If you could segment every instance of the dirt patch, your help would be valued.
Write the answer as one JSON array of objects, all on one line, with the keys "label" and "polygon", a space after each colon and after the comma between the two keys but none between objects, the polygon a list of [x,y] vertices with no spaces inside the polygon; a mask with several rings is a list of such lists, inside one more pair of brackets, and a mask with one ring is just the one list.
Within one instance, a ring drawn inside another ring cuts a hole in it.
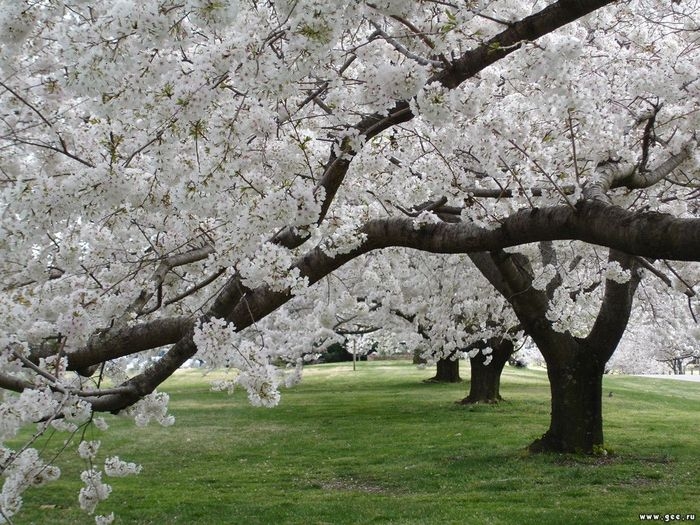
[{"label": "dirt patch", "polygon": [[345,491],[360,492],[372,494],[379,494],[388,492],[387,488],[366,480],[360,480],[353,478],[342,478],[338,479],[333,479],[328,481],[320,482],[316,485],[325,490],[338,491]]}]

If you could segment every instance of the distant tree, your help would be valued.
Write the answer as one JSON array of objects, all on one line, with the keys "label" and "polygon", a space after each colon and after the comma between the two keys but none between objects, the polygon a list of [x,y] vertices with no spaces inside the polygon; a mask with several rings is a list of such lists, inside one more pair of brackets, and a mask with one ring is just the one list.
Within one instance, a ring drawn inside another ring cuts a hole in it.
[{"label": "distant tree", "polygon": [[[468,395],[460,401],[461,404],[496,403],[502,399],[500,392],[500,383],[501,375],[506,364],[513,353],[515,348],[512,340],[508,338],[493,337],[484,342],[475,344],[475,350],[481,351],[474,357],[470,357],[471,375]],[[489,351],[487,356],[491,358],[485,361],[481,355],[487,347]]]},{"label": "distant tree", "polygon": [[436,375],[424,381],[428,382],[451,383],[457,383],[463,381],[460,375],[459,358],[439,358],[435,364],[436,368]]},{"label": "distant tree", "polygon": [[660,260],[655,266],[654,271],[661,278],[644,280],[640,286],[639,300],[633,310],[630,323],[630,328],[621,341],[620,348],[611,361],[610,368],[616,372],[640,374],[649,373],[684,373],[685,367],[700,355],[700,330],[697,294],[695,290],[700,282],[700,275],[695,268],[680,264],[676,268]]}]

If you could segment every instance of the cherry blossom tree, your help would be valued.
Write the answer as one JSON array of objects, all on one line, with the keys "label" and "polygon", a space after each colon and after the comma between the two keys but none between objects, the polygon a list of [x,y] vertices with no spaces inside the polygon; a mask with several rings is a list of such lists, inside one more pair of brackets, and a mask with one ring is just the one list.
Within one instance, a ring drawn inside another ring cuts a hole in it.
[{"label": "cherry blossom tree", "polygon": [[504,297],[499,295],[465,255],[429,256],[403,253],[405,260],[393,259],[391,273],[397,280],[399,292],[392,300],[392,306],[387,313],[409,322],[420,338],[415,340],[415,348],[423,359],[436,364],[436,375],[427,381],[446,382],[460,382],[459,360],[467,356],[470,361],[470,394],[464,399],[464,403],[493,402],[499,399],[499,381],[503,367],[514,350],[514,345],[522,336],[517,319]]},{"label": "cherry blossom tree", "polygon": [[686,366],[699,356],[700,325],[698,317],[696,292],[700,279],[696,268],[680,266],[676,269],[665,262],[659,262],[656,269],[664,279],[645,280],[641,284],[639,295],[641,299],[632,313],[630,330],[626,333],[610,365],[611,369],[615,372],[638,374],[653,374],[666,373],[681,374],[685,373]]},{"label": "cherry blossom tree", "polygon": [[[463,2],[388,0],[343,2],[295,1],[117,1],[3,0],[0,4],[0,276],[0,386],[6,393],[0,406],[0,468],[4,477],[0,518],[7,522],[20,508],[22,490],[60,475],[30,445],[15,451],[4,445],[24,424],[73,432],[85,425],[105,426],[98,412],[130,411],[138,424],[174,422],[167,412],[167,395],[156,389],[192,356],[240,371],[233,382],[247,389],[254,403],[274,405],[281,376],[272,364],[280,350],[269,345],[261,326],[265,317],[347,263],[370,252],[397,246],[438,253],[489,253],[502,272],[519,257],[504,255],[503,249],[535,242],[573,239],[613,249],[611,259],[631,274],[626,284],[608,280],[604,291],[629,305],[640,258],[700,261],[700,225],[697,202],[698,63],[698,2],[565,0],[525,3],[506,0]],[[90,443],[79,452],[87,461],[79,503],[89,513],[111,492],[102,475],[136,473],[137,466],[113,457],[99,469]],[[128,377],[123,358],[166,348],[164,355]],[[549,380],[567,371],[554,360]],[[513,270],[508,287],[529,277]],[[541,338],[555,337],[545,325]]]}]

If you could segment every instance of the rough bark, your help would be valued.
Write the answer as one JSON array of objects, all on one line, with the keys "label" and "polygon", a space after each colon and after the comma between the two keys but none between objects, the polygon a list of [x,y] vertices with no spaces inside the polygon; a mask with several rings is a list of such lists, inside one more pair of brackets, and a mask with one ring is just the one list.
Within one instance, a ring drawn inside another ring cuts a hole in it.
[{"label": "rough bark", "polygon": [[583,339],[575,338],[571,334],[556,332],[546,317],[549,299],[546,292],[532,288],[532,273],[528,258],[520,254],[510,254],[500,251],[490,254],[474,254],[471,259],[490,281],[509,301],[526,331],[537,345],[547,364],[552,408],[549,430],[529,446],[532,452],[550,452],[595,453],[604,450],[602,411],[602,380],[605,364],[613,354],[628,322],[634,295],[640,280],[634,258],[611,249],[609,260],[619,262],[622,267],[630,270],[631,278],[625,283],[606,281],[603,299],[597,316],[589,335]]},{"label": "rough bark", "polygon": [[461,400],[459,404],[470,404],[485,403],[489,404],[496,403],[502,400],[500,393],[500,378],[505,365],[512,354],[514,349],[513,342],[507,339],[500,340],[496,338],[489,340],[489,345],[492,349],[492,359],[489,364],[485,364],[485,359],[484,355],[480,354],[470,359],[471,368],[470,375],[470,388],[468,396]]},{"label": "rough bark", "polygon": [[602,412],[602,380],[605,363],[597,359],[594,352],[589,352],[581,345],[574,343],[567,353],[557,359],[548,361],[548,375],[551,393],[551,417],[549,429],[542,437],[535,440],[528,448],[533,452],[548,452],[595,453],[604,451],[604,442]]}]

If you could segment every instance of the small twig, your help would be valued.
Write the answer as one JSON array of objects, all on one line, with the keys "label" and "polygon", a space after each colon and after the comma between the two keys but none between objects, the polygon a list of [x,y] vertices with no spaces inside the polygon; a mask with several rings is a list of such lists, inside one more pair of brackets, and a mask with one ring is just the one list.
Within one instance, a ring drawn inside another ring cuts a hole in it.
[{"label": "small twig", "polygon": [[672,282],[669,277],[659,270],[653,266],[653,265],[648,259],[638,256],[634,256],[635,260],[642,266],[663,281],[667,286],[672,287]]},{"label": "small twig", "polygon": [[[53,126],[39,110],[27,100],[24,98],[17,92],[1,81],[0,82],[0,86],[9,92],[14,96],[22,103],[32,110],[47,126],[53,130]],[[60,140],[60,134],[59,137]]]},{"label": "small twig", "polygon": [[684,293],[690,298],[695,296],[696,294],[693,288],[671,265],[668,261],[664,260],[665,265],[672,273],[687,289]]},{"label": "small twig", "polygon": [[226,268],[222,268],[203,281],[191,287],[169,300],[165,301],[164,305],[167,306],[174,303],[179,301],[201,289],[208,285],[214,281],[219,277],[225,273]]},{"label": "small twig", "polygon": [[427,211],[433,211],[447,203],[447,197],[444,196],[439,199],[434,201],[430,201],[414,207],[412,210],[407,210],[399,205],[394,203],[393,206],[406,215],[412,217],[418,217],[422,212]]},{"label": "small twig", "polygon": [[65,389],[64,389],[58,385],[58,379],[41,368],[26,358],[16,351],[12,350],[11,352],[13,356],[21,362],[25,366],[29,368],[39,375],[43,377],[51,382],[51,386],[55,388],[60,392],[65,393]]},{"label": "small twig", "polygon": [[401,44],[382,30],[376,22],[369,20],[369,22],[376,30],[376,32],[398,52],[406,57],[415,61],[422,65],[437,67],[441,67],[445,64],[441,61],[428,59],[414,53]]},{"label": "small twig", "polygon": [[93,273],[89,270],[82,264],[81,263],[81,268],[85,271],[88,276],[92,278],[99,287],[100,289],[104,289],[104,288],[100,281],[95,277]]},{"label": "small twig", "polygon": [[50,150],[63,155],[76,161],[88,167],[93,168],[97,167],[93,163],[89,162],[74,154],[69,152],[66,148],[65,143],[62,139],[60,140],[61,144],[61,148],[54,146],[31,141],[32,140],[22,139],[18,137],[16,139],[19,143],[27,145]]},{"label": "small twig", "polygon": [[161,139],[163,134],[164,130],[159,130],[154,138],[148,141],[142,146],[138,148],[130,154],[128,158],[124,162],[122,167],[127,168],[133,159],[152,144],[157,141]]},{"label": "small twig", "polygon": [[566,204],[574,210],[575,210],[575,206],[570,202],[566,193],[562,189],[554,180],[548,172],[541,167],[537,160],[532,158],[527,152],[514,141],[512,139],[508,139],[508,143],[509,142],[529,160],[530,160],[540,173],[542,173],[552,184],[556,190],[563,198]]},{"label": "small twig", "polygon": [[568,113],[568,124],[570,135],[571,144],[573,160],[574,169],[577,183],[580,184],[580,172],[578,167],[578,163],[575,136],[572,117],[571,114],[572,112],[569,108]]},{"label": "small twig", "polygon": [[[525,197],[530,207],[534,209],[535,207],[528,194],[528,193],[521,183],[520,179],[513,168],[507,164],[503,158],[499,156],[499,158],[505,167],[509,172],[518,185],[522,193]],[[502,193],[506,190],[502,189],[501,191]],[[496,181],[495,177],[493,180]]]},{"label": "small twig", "polygon": [[404,18],[397,15],[391,14],[390,17],[391,18],[402,24],[406,27],[428,46],[430,49],[434,49],[435,45],[428,37],[424,31],[422,31],[412,23]]},{"label": "small twig", "polygon": [[478,12],[477,11],[476,16],[499,24],[507,27],[509,28],[514,26],[513,22],[511,22],[503,20]]},{"label": "small twig", "polygon": [[[215,251],[214,246],[207,244],[202,247],[182,253],[170,255],[162,260],[152,277],[155,284],[156,291],[161,287],[167,273],[174,268],[202,260],[206,258]],[[127,322],[131,313],[141,314],[145,306],[153,296],[155,292],[143,290],[140,295],[136,298],[121,317],[115,324],[120,327]]]}]

